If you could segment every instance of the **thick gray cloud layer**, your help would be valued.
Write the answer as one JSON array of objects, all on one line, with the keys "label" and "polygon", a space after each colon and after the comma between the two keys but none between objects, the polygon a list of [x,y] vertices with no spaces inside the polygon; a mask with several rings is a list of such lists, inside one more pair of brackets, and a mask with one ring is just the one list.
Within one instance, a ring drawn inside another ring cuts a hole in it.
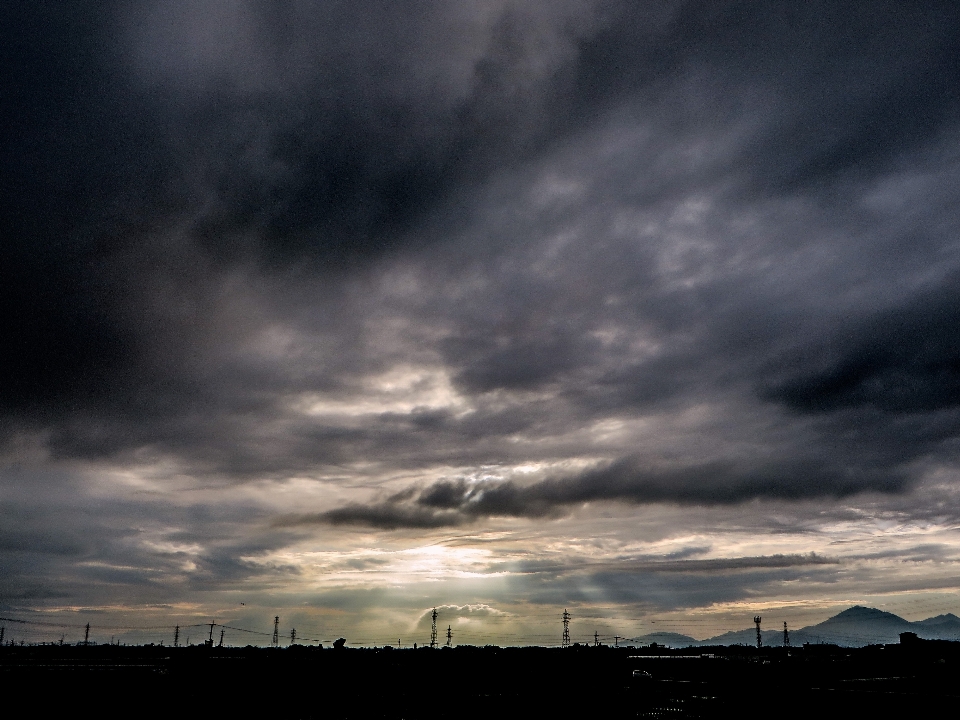
[{"label": "thick gray cloud layer", "polygon": [[[144,0],[136,3],[20,2],[0,9],[5,94],[0,152],[0,419],[6,523],[0,547],[15,584],[5,596],[48,593],[72,557],[110,557],[139,575],[122,581],[132,589],[181,572],[132,555],[134,527],[177,526],[186,534],[164,540],[195,548],[183,583],[260,577],[256,562],[319,527],[424,531],[512,518],[546,522],[592,504],[727,506],[754,501],[830,501],[875,492],[907,496],[919,482],[955,472],[960,444],[960,164],[960,9],[948,2],[521,2],[282,3]],[[242,501],[203,518],[189,516],[191,501],[109,491],[107,478],[125,472],[167,489],[237,488],[307,479],[325,490],[292,508]],[[60,523],[62,487],[88,493],[91,482],[116,522]]]}]

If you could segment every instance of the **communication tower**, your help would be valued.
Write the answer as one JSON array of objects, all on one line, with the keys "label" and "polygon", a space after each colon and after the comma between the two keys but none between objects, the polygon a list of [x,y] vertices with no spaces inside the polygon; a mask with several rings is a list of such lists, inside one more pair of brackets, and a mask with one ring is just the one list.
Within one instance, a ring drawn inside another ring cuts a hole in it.
[{"label": "communication tower", "polygon": [[272,639],[272,643],[273,647],[279,647],[279,633],[278,635],[279,627],[279,616],[275,616],[274,629]]},{"label": "communication tower", "polygon": [[598,632],[595,631],[594,638],[594,645],[595,647],[599,646],[599,639]]},{"label": "communication tower", "polygon": [[296,638],[296,631],[294,627],[293,629],[291,629],[290,639],[290,643],[291,645],[295,644]]},{"label": "communication tower", "polygon": [[174,647],[179,647],[179,625],[175,626]]},{"label": "communication tower", "polygon": [[437,627],[436,623],[438,615],[436,608],[434,608],[432,612],[432,620],[431,631],[430,648],[437,648]]},{"label": "communication tower", "polygon": [[452,629],[449,624],[446,635],[446,647],[452,647]]},{"label": "communication tower", "polygon": [[762,643],[760,626],[761,624],[761,616],[755,616],[754,620],[756,627],[757,649],[761,648]]},{"label": "communication tower", "polygon": [[563,630],[561,647],[566,648],[570,646],[569,624],[571,617],[567,610],[565,609],[562,615]]},{"label": "communication tower", "polygon": [[783,624],[783,647],[790,647],[790,643],[787,625],[786,620]]}]

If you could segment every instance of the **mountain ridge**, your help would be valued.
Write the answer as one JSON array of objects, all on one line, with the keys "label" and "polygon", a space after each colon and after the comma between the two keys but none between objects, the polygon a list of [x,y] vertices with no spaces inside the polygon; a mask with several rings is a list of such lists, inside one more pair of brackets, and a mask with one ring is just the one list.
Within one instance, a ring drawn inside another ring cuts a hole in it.
[{"label": "mountain ridge", "polygon": [[[873,644],[897,644],[901,632],[912,632],[922,639],[960,641],[960,618],[951,612],[917,621],[909,621],[893,613],[870,607],[855,605],[842,611],[820,623],[789,631],[791,645],[798,646],[806,643],[817,644],[833,644],[845,647],[860,647]],[[704,640],[694,642],[689,646],[752,645],[756,644],[756,629],[752,627],[746,629],[726,632]],[[778,646],[782,644],[782,632],[777,630],[764,630],[761,635],[764,646]],[[771,636],[777,639],[771,642]]]}]

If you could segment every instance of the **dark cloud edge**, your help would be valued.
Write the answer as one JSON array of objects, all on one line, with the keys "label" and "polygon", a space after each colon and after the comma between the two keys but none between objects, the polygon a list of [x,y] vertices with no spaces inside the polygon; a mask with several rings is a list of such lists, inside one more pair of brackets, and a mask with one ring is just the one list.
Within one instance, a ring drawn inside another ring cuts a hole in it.
[{"label": "dark cloud edge", "polygon": [[[547,572],[560,573],[581,570],[589,571],[595,574],[612,571],[618,574],[655,572],[660,573],[717,573],[732,571],[823,565],[840,565],[841,559],[811,552],[805,554],[799,553],[712,558],[662,559],[652,559],[648,556],[641,559],[633,558],[621,558],[614,561],[590,561],[559,563],[544,562],[522,563],[520,569],[524,574],[535,574]],[[498,563],[494,569],[517,571],[517,567],[511,567],[509,563]]]},{"label": "dark cloud edge", "polygon": [[353,503],[321,513],[286,515],[274,521],[276,528],[318,525],[363,526],[386,530],[443,528],[464,525],[488,517],[551,519],[568,515],[576,507],[592,502],[610,501],[631,504],[674,503],[684,505],[733,505],[756,499],[798,500],[822,497],[845,497],[868,491],[896,494],[906,491],[912,485],[906,471],[899,467],[838,468],[822,461],[788,460],[747,468],[735,462],[712,462],[683,468],[649,469],[635,458],[624,458],[576,475],[548,478],[526,486],[509,480],[470,482],[463,479],[438,481],[413,494],[402,493],[378,502]]}]

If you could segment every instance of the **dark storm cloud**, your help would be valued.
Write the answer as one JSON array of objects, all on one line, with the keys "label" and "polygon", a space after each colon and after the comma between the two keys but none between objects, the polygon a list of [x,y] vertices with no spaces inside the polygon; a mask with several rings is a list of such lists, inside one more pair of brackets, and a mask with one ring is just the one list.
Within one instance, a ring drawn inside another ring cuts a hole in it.
[{"label": "dark storm cloud", "polygon": [[[312,11],[295,3],[268,7],[240,2],[257,33],[223,49],[222,37],[202,33],[230,20],[237,9],[221,4],[179,2],[123,4],[40,3],[4,8],[4,79],[8,92],[4,124],[3,231],[12,241],[3,247],[3,334],[7,338],[3,369],[8,385],[2,401],[11,411],[58,410],[66,403],[89,404],[107,392],[122,406],[135,384],[170,382],[174,396],[189,392],[181,378],[156,377],[156,348],[150,336],[164,330],[164,320],[137,289],[145,274],[181,274],[193,259],[163,257],[177,247],[162,248],[162,263],[142,265],[127,259],[157,245],[166,228],[187,228],[188,242],[218,266],[233,263],[249,244],[294,260],[304,253],[335,264],[351,255],[381,252],[403,235],[400,231],[469,173],[481,172],[497,157],[510,157],[548,130],[532,122],[518,128],[517,99],[550,98],[549,93],[515,94],[527,78],[510,64],[522,64],[529,53],[517,28],[523,17],[504,17],[460,98],[446,98],[424,78],[421,86],[408,80],[446,48],[411,44],[410,37],[437,10],[428,3],[404,3],[389,8],[331,5]],[[281,70],[273,85],[250,89],[229,73],[272,60]],[[146,85],[137,80],[137,59],[148,64]],[[215,268],[211,277],[194,280],[201,285],[219,282]],[[174,344],[166,353],[190,352]]]},{"label": "dark storm cloud", "polygon": [[960,277],[951,274],[936,291],[923,293],[902,307],[881,312],[821,346],[808,348],[800,373],[779,382],[769,391],[768,396],[802,412],[821,413],[845,408],[868,407],[891,413],[909,414],[954,409],[960,404]]},{"label": "dark storm cloud", "polygon": [[807,3],[802,10],[786,1],[765,5],[746,3],[719,4],[708,10],[690,8],[706,41],[699,46],[710,61],[742,62],[751,75],[775,86],[790,108],[767,133],[762,133],[753,159],[762,173],[757,179],[776,188],[821,185],[845,173],[875,172],[893,157],[936,135],[947,124],[954,124],[960,99],[957,26],[960,14],[950,3],[837,4],[828,2]]},{"label": "dark storm cloud", "polygon": [[552,518],[567,514],[575,507],[597,501],[618,501],[632,503],[731,504],[758,497],[790,499],[831,496],[843,497],[867,490],[897,492],[907,485],[907,474],[900,468],[836,467],[827,462],[783,461],[750,466],[721,462],[689,467],[660,469],[647,467],[635,458],[626,458],[603,467],[568,477],[550,478],[530,484],[521,484],[511,480],[470,483],[463,480],[438,482],[421,491],[414,499],[399,498],[367,505],[355,504],[318,514],[292,517],[279,522],[285,526],[304,524],[358,524],[390,529],[406,527],[423,528],[457,525],[488,517]]},{"label": "dark storm cloud", "polygon": [[[934,290],[912,296],[922,270],[951,265],[952,192],[918,196],[919,216],[944,220],[897,229],[883,212],[852,209],[877,184],[917,167],[949,188],[955,177],[939,153],[957,125],[958,11],[954,3],[506,3],[472,11],[433,4],[183,2],[19,4],[3,8],[5,106],[0,224],[9,241],[0,246],[0,409],[4,436],[32,435],[58,460],[133,462],[173,457],[188,474],[239,479],[301,475],[367,458],[408,468],[521,460],[556,448],[520,450],[508,442],[514,434],[544,442],[606,417],[685,407],[729,392],[761,401],[761,410],[729,403],[730,438],[752,437],[762,447],[653,466],[618,446],[599,470],[535,483],[434,484],[411,500],[347,506],[313,518],[339,524],[431,528],[490,516],[547,517],[592,501],[731,503],[754,497],[844,496],[864,490],[900,491],[909,485],[909,466],[958,432],[946,412],[957,406],[955,275],[929,273]],[[309,391],[345,401],[415,348],[444,364],[457,390],[477,406],[468,415],[441,410],[375,414],[359,424],[292,413],[289,399]],[[613,216],[627,208],[663,221],[697,194],[710,197],[713,252],[669,252],[667,230],[641,237],[617,228]],[[377,282],[404,261],[432,269],[419,301],[393,309],[408,322],[409,345],[382,343],[368,330],[388,303]],[[534,213],[524,200],[523,185],[552,164],[571,168],[586,196]],[[783,406],[794,412],[794,428],[758,431],[760,424]],[[308,352],[268,334],[278,324],[316,342]],[[575,237],[550,265],[548,242],[568,231]],[[496,393],[530,393],[529,402],[498,407]],[[842,294],[851,286],[861,290],[853,312]],[[909,276],[902,289],[889,290],[900,269]],[[569,447],[571,456],[592,450],[584,440]]]},{"label": "dark storm cloud", "polygon": [[786,583],[801,581],[812,584],[834,583],[840,566],[836,560],[814,556],[768,556],[749,558],[727,558],[710,561],[689,561],[690,567],[682,567],[687,563],[666,563],[658,570],[659,563],[652,562],[631,573],[629,565],[592,568],[588,564],[572,571],[561,569],[546,570],[533,575],[512,576],[511,580],[530,601],[556,606],[583,605],[588,608],[597,601],[664,610],[716,603],[741,601],[767,592],[775,593]]},{"label": "dark storm cloud", "polygon": [[705,573],[767,568],[783,568],[816,565],[834,565],[839,564],[839,559],[824,557],[812,553],[807,555],[778,555],[766,556],[693,560],[662,561],[640,565],[637,570],[661,572],[682,572]]},{"label": "dark storm cloud", "polygon": [[826,557],[815,553],[802,554],[700,559],[677,559],[620,557],[613,561],[601,561],[593,560],[554,562],[547,560],[531,560],[518,563],[498,563],[490,566],[490,572],[506,571],[523,574],[542,573],[560,575],[587,571],[594,574],[610,571],[625,573],[694,573],[705,574],[771,568],[784,568],[813,565],[837,565],[840,561],[836,558]]},{"label": "dark storm cloud", "polygon": [[435,528],[458,524],[462,519],[453,513],[441,514],[420,508],[388,504],[372,505],[353,504],[320,514],[289,516],[279,518],[274,524],[278,527],[293,527],[320,524],[343,525],[368,525],[385,529],[408,528]]}]

